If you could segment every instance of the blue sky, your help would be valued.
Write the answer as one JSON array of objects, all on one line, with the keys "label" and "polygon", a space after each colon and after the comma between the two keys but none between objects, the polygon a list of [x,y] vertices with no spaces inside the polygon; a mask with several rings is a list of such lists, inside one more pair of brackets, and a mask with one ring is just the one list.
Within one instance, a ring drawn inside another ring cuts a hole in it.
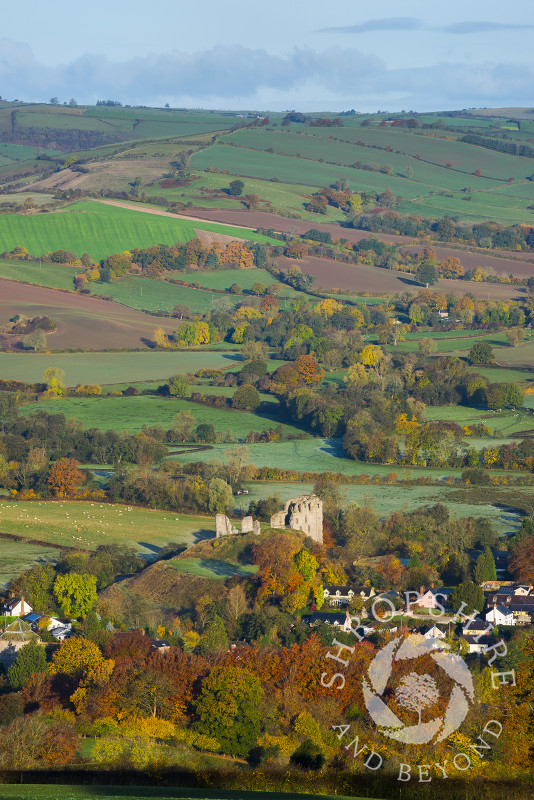
[{"label": "blue sky", "polygon": [[80,104],[108,98],[131,104],[271,109],[330,110],[441,110],[466,107],[534,105],[534,5],[531,0],[511,0],[507,3],[476,0],[449,0],[440,4],[411,0],[384,0],[375,6],[360,0],[273,0],[261,4],[252,0],[149,0],[84,0],[26,0],[3,9],[0,39],[0,95],[7,99],[46,100],[55,95],[62,101],[75,97]]}]

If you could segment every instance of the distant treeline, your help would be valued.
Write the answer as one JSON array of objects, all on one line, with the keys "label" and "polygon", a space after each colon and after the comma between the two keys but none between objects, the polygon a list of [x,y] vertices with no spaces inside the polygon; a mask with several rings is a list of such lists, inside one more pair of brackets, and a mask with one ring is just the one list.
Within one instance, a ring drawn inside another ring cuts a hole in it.
[{"label": "distant treeline", "polygon": [[509,154],[527,157],[534,158],[534,148],[524,144],[516,142],[490,138],[471,133],[469,133],[460,138],[461,142],[472,144],[493,150]]}]

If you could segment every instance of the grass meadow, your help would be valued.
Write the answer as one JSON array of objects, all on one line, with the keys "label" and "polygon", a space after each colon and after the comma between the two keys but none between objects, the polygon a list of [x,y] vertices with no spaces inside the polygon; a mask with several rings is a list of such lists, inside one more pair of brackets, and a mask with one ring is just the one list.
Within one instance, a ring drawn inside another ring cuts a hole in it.
[{"label": "grass meadow", "polygon": [[[59,554],[59,550],[55,548],[32,544],[22,541],[14,541],[7,539],[0,538],[0,590],[6,587],[10,580],[30,568],[36,563],[55,562]],[[0,533],[6,533],[5,528],[0,524]]]},{"label": "grass meadow", "polygon": [[1,260],[0,262],[0,278],[16,281],[21,281],[49,288],[54,288],[74,291],[74,278],[78,271],[78,268],[48,264],[41,264],[25,261]]},{"label": "grass meadow", "polygon": [[72,353],[55,355],[27,353],[22,354],[8,353],[0,354],[0,377],[13,379],[32,383],[41,381],[45,369],[49,367],[57,367],[64,370],[66,386],[74,386],[80,383],[96,383],[101,385],[156,380],[166,380],[172,375],[194,372],[202,367],[224,369],[242,361],[241,353],[220,351],[157,351],[113,353]]},{"label": "grass meadow", "polygon": [[[28,414],[41,410],[51,413],[64,413],[67,418],[73,417],[82,421],[86,429],[97,427],[103,430],[127,431],[133,435],[141,431],[144,425],[160,425],[167,429],[171,428],[173,416],[184,410],[191,412],[197,424],[212,423],[216,431],[225,432],[230,431],[233,439],[244,438],[249,431],[259,431],[279,425],[276,415],[261,415],[243,411],[228,410],[210,407],[180,399],[148,396],[135,396],[133,397],[108,397],[66,398],[29,404],[20,408],[21,413]],[[301,430],[290,425],[282,425],[284,434],[300,434]]]}]

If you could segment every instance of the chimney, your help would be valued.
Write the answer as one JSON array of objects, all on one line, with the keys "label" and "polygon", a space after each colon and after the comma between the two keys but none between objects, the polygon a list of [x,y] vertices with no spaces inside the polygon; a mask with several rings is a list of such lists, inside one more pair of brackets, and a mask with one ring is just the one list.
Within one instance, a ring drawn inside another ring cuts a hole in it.
[{"label": "chimney", "polygon": [[24,611],[24,598],[25,597],[21,596],[21,616],[23,616],[25,612]]},{"label": "chimney", "polygon": [[422,597],[425,593],[425,588],[424,586],[420,586],[420,594]]},{"label": "chimney", "polygon": [[431,588],[433,589],[435,588],[435,584],[433,581],[431,584]]}]

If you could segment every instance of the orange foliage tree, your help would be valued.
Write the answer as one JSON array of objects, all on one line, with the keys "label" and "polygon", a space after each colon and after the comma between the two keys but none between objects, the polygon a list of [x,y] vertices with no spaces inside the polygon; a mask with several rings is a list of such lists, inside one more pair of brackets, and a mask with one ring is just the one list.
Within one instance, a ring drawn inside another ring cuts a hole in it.
[{"label": "orange foliage tree", "polygon": [[48,476],[48,488],[56,497],[67,498],[75,494],[78,488],[84,481],[84,474],[77,469],[79,462],[71,458],[62,458],[51,466]]}]

